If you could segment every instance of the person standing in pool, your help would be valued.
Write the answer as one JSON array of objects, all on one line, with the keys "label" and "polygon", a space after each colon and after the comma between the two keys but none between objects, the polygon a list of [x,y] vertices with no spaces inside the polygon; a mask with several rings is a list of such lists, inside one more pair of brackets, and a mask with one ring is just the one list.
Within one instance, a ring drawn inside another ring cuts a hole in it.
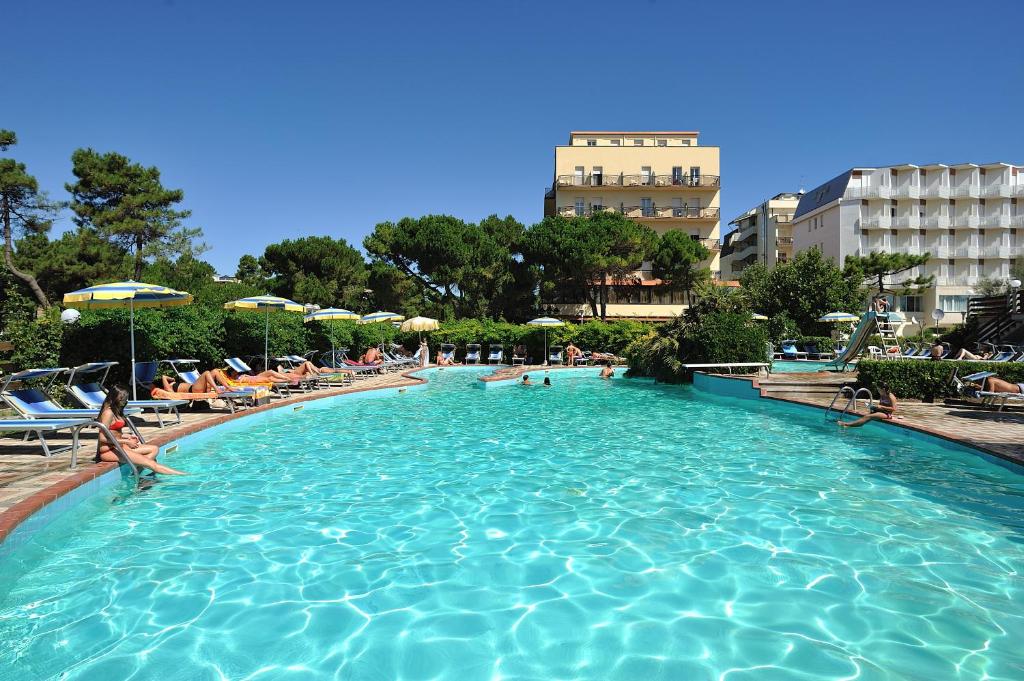
[{"label": "person standing in pool", "polygon": [[521,385],[528,386],[533,385],[530,380],[529,375],[523,375]]},{"label": "person standing in pool", "polygon": [[610,361],[607,361],[603,367],[599,375],[600,379],[609,379],[614,377],[615,373],[613,369]]},{"label": "person standing in pool", "polygon": [[543,381],[543,386],[546,387],[551,387],[552,385],[550,377],[545,377]]}]

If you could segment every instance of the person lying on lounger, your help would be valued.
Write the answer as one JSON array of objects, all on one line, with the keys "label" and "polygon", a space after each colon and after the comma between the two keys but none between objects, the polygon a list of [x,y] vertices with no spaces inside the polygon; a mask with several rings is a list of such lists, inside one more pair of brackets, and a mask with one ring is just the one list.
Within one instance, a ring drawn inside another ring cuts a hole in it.
[{"label": "person lying on lounger", "polygon": [[167,392],[188,394],[197,393],[213,393],[218,392],[218,383],[216,378],[211,371],[205,371],[200,375],[198,380],[194,383],[181,382],[175,383],[169,376],[162,376],[157,378],[153,384],[153,389],[163,390]]},{"label": "person lying on lounger", "polygon": [[231,383],[262,384],[282,382],[292,382],[297,380],[285,373],[278,371],[268,370],[255,374],[242,374],[229,367],[222,370],[216,369],[211,372],[220,385],[227,387],[232,387]]},{"label": "person lying on lounger", "polygon": [[366,351],[359,359],[359,362],[365,365],[379,365],[383,363],[383,359],[379,350],[375,347],[370,346]]},{"label": "person lying on lounger", "polygon": [[440,349],[437,354],[436,361],[437,366],[455,366],[456,364],[453,357],[454,355],[454,351],[450,357],[446,357]]},{"label": "person lying on lounger", "polygon": [[836,421],[840,426],[847,427],[859,427],[873,420],[890,420],[894,417],[898,405],[896,397],[887,384],[883,383],[879,385],[880,395],[878,403],[870,407],[872,412],[852,422]]},{"label": "person lying on lounger", "polygon": [[[127,424],[124,410],[128,401],[128,390],[116,384],[110,390],[100,409],[98,421],[107,427],[128,458],[137,467],[150,469],[156,473],[171,475],[183,475],[187,473],[163,465],[155,461],[160,449],[154,445],[141,443],[134,434],[122,432]],[[102,430],[99,434],[97,452],[93,461],[115,463],[119,461],[117,453]]]},{"label": "person lying on lounger", "polygon": [[992,357],[994,353],[982,351],[979,346],[978,350],[980,354],[976,354],[969,351],[964,348],[961,349],[953,359],[958,360],[986,360]]},{"label": "person lying on lounger", "polygon": [[965,382],[965,385],[976,392],[1008,393],[1009,394],[1024,394],[1024,383],[1012,383],[994,375],[983,377],[980,383]]}]

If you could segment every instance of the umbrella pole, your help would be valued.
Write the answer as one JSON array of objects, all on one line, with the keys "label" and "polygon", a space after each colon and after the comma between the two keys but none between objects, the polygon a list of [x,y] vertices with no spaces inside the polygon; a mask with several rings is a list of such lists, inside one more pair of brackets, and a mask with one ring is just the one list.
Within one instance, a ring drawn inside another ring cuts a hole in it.
[{"label": "umbrella pole", "polygon": [[135,351],[134,328],[134,298],[129,298],[130,320],[130,332],[131,364],[131,375],[130,379],[132,387],[132,399],[137,400],[137,387],[135,381]]},{"label": "umbrella pole", "polygon": [[331,323],[331,350],[332,348],[330,366],[333,368],[337,368],[336,354],[334,341],[335,329],[335,322],[332,318]]},{"label": "umbrella pole", "polygon": [[544,358],[543,365],[547,367],[549,360],[549,356],[547,338],[547,332],[545,326],[544,333]]},{"label": "umbrella pole", "polygon": [[266,308],[265,337],[265,365],[264,370],[269,371],[269,316],[270,308],[268,305]]}]

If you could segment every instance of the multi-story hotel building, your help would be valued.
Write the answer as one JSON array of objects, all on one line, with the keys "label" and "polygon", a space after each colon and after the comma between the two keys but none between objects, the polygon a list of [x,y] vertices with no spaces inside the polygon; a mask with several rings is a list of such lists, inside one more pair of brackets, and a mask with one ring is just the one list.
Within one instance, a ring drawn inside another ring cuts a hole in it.
[{"label": "multi-story hotel building", "polygon": [[[719,275],[720,197],[719,147],[698,145],[698,133],[694,131],[642,132],[596,131],[570,132],[568,145],[555,147],[554,182],[545,195],[545,215],[584,216],[599,211],[615,211],[649,226],[659,233],[678,229],[701,241],[711,252],[711,257],[702,266],[710,268],[714,276]],[[664,291],[652,275],[646,262],[644,268],[636,273],[635,283],[612,286],[608,308],[608,317],[657,319],[679,315],[684,308],[681,294]],[[590,315],[590,310],[582,301],[546,301],[562,316]]]},{"label": "multi-story hotel building", "polygon": [[802,196],[792,222],[794,252],[814,247],[841,265],[847,255],[865,255],[874,251],[932,255],[922,272],[912,272],[900,276],[934,275],[934,286],[918,295],[897,299],[895,308],[930,324],[932,309],[944,310],[943,325],[960,323],[973,287],[982,276],[1007,279],[1018,258],[1024,257],[1024,240],[1017,235],[1024,226],[1024,167],[1002,163],[980,164],[957,164],[901,165],[876,168],[852,168]]},{"label": "multi-story hotel building", "polygon": [[729,223],[736,229],[728,234],[722,250],[720,263],[723,280],[737,280],[744,269],[753,264],[760,264],[771,267],[780,262],[787,262],[793,255],[792,219],[800,199],[801,193],[780,193],[737,217]]}]

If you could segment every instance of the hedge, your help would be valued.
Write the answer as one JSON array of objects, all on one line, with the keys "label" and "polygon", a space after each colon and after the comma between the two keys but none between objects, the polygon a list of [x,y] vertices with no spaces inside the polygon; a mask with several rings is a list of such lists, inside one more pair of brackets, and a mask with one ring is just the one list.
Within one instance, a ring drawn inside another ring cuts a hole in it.
[{"label": "hedge", "polygon": [[863,359],[858,362],[858,387],[867,387],[877,395],[879,383],[886,382],[897,397],[928,400],[949,397],[956,397],[957,393],[950,379],[955,368],[959,377],[982,371],[992,371],[1005,380],[1013,382],[1024,382],[1024,363],[1001,363],[970,361],[932,360],[869,360]]}]

